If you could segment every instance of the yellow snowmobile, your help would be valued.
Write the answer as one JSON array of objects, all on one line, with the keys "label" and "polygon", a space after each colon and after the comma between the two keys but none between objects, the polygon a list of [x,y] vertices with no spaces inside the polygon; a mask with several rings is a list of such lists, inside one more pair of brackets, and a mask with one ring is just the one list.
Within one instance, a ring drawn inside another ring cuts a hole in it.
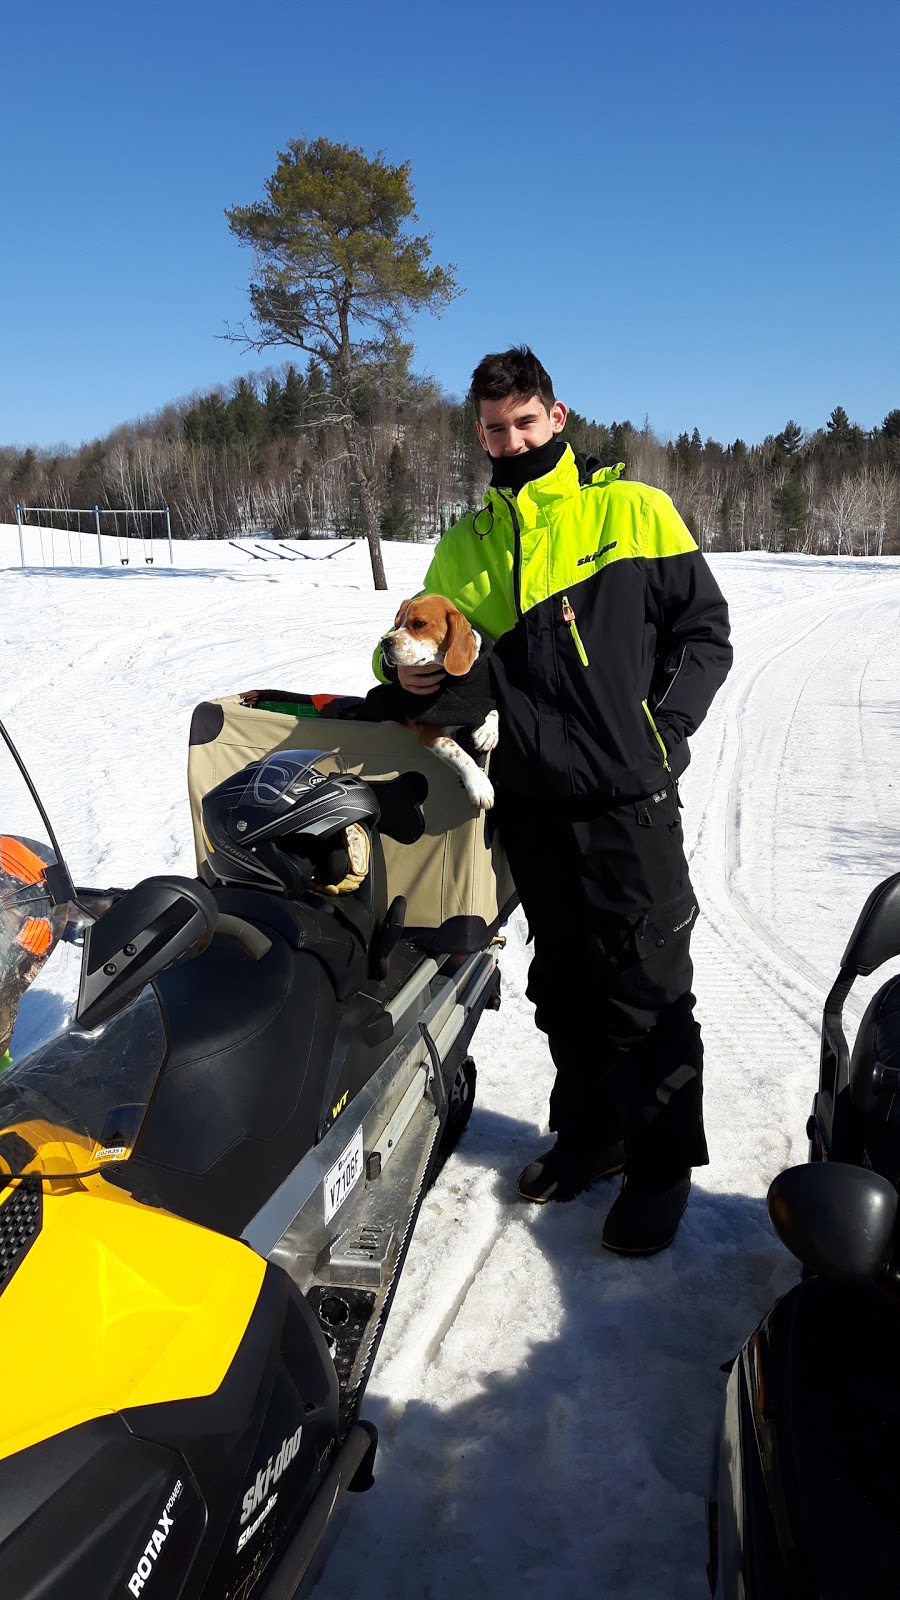
[{"label": "yellow snowmobile", "polygon": [[0,1597],[11,1600],[286,1600],[296,1592],[344,1491],[371,1484],[376,1432],[359,1417],[367,1379],[429,1176],[467,1124],[476,1079],[467,1048],[482,1010],[499,1002],[494,947],[427,955],[403,936],[403,904],[375,916],[366,861],[379,832],[379,793],[357,777],[323,772],[320,751],[277,751],[220,784],[202,802],[210,881],[163,875],[104,895],[76,888],[28,776],[0,724],[9,759],[0,774],[0,1024],[6,1016],[0,1075],[0,1330],[6,1378],[0,1420]]}]

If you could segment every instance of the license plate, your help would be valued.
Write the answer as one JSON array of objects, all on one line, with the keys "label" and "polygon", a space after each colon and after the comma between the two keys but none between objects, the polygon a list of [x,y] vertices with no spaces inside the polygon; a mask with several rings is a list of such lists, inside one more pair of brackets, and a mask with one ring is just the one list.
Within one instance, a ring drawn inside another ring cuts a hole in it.
[{"label": "license plate", "polygon": [[361,1177],[363,1169],[363,1134],[360,1126],[334,1166],[326,1174],[323,1185],[325,1218],[326,1223],[330,1221]]}]

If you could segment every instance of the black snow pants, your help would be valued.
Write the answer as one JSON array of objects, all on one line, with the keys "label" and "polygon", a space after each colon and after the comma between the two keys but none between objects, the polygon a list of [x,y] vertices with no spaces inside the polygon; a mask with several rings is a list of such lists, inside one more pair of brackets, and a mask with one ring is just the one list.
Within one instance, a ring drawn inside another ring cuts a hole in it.
[{"label": "black snow pants", "polygon": [[536,1008],[536,1026],[546,1033],[557,1076],[550,1100],[550,1126],[560,1139],[585,1147],[625,1138],[628,1174],[659,1184],[708,1161],[702,1114],[702,1044],[693,1006],[690,936],[698,911],[686,864],[677,787],[672,780],[657,794],[591,815],[512,793],[499,794],[494,815],[535,946],[526,991]]}]

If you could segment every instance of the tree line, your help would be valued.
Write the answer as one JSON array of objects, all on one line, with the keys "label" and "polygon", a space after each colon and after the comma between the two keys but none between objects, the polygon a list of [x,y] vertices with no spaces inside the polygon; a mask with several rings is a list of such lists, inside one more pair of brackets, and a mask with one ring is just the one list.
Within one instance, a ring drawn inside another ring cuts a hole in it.
[{"label": "tree line", "polygon": [[[350,537],[366,533],[341,425],[331,420],[334,406],[322,368],[312,360],[305,372],[290,363],[280,371],[240,377],[229,389],[217,388],[113,430],[108,436],[74,449],[0,449],[0,521],[14,521],[17,503],[61,514],[74,507],[129,511],[169,506],[174,537],[225,538],[266,531],[289,537]],[[407,349],[397,351],[390,376],[357,388],[353,412],[361,435],[364,470],[375,502],[382,538],[432,539],[479,497],[485,478],[469,409],[446,398],[433,383],[409,372]]]},{"label": "tree line", "polygon": [[[133,511],[169,506],[176,538],[238,537],[267,530],[284,537],[355,537],[366,533],[359,495],[323,367],[312,359],[305,371],[293,366],[239,378],[229,389],[216,388],[124,426],[78,449],[0,449],[0,521],[14,522],[17,503],[45,509],[57,517],[75,507]],[[795,421],[757,444],[702,439],[697,428],[668,442],[629,421],[598,423],[571,411],[565,435],[576,451],[606,464],[624,461],[627,476],[662,488],[671,495],[702,548],[863,555],[900,554],[900,409],[892,410],[874,430],[864,430],[838,405],[822,426],[806,435]],[[489,475],[468,402],[460,402],[409,370],[410,347],[399,347],[387,376],[382,368],[353,396],[364,465],[382,538],[434,540],[463,512],[478,505]],[[141,519],[130,519],[129,532],[140,531]]]},{"label": "tree line", "polygon": [[646,425],[638,432],[628,422],[606,428],[576,418],[572,430],[581,445],[606,460],[625,460],[627,476],[659,486],[671,495],[702,549],[861,555],[900,554],[900,409],[889,411],[880,425],[868,431],[851,421],[844,407],[836,406],[823,425],[807,433],[791,418],[780,432],[751,445],[739,437],[727,445],[709,437],[703,440],[697,428],[664,443]]}]

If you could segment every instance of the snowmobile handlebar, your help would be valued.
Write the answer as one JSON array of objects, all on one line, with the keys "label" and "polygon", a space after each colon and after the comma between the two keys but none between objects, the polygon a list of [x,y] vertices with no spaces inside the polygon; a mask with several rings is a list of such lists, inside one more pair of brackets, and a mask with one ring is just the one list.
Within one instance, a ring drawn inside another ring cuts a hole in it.
[{"label": "snowmobile handlebar", "polygon": [[76,1020],[89,1030],[119,1011],[153,978],[182,957],[206,947],[218,923],[218,908],[211,890],[198,880],[171,875],[147,878],[133,887],[85,931],[83,960]]},{"label": "snowmobile handlebar", "polygon": [[241,918],[219,912],[215,932],[235,940],[249,957],[255,961],[261,959],[271,948],[271,941],[260,929]]}]

